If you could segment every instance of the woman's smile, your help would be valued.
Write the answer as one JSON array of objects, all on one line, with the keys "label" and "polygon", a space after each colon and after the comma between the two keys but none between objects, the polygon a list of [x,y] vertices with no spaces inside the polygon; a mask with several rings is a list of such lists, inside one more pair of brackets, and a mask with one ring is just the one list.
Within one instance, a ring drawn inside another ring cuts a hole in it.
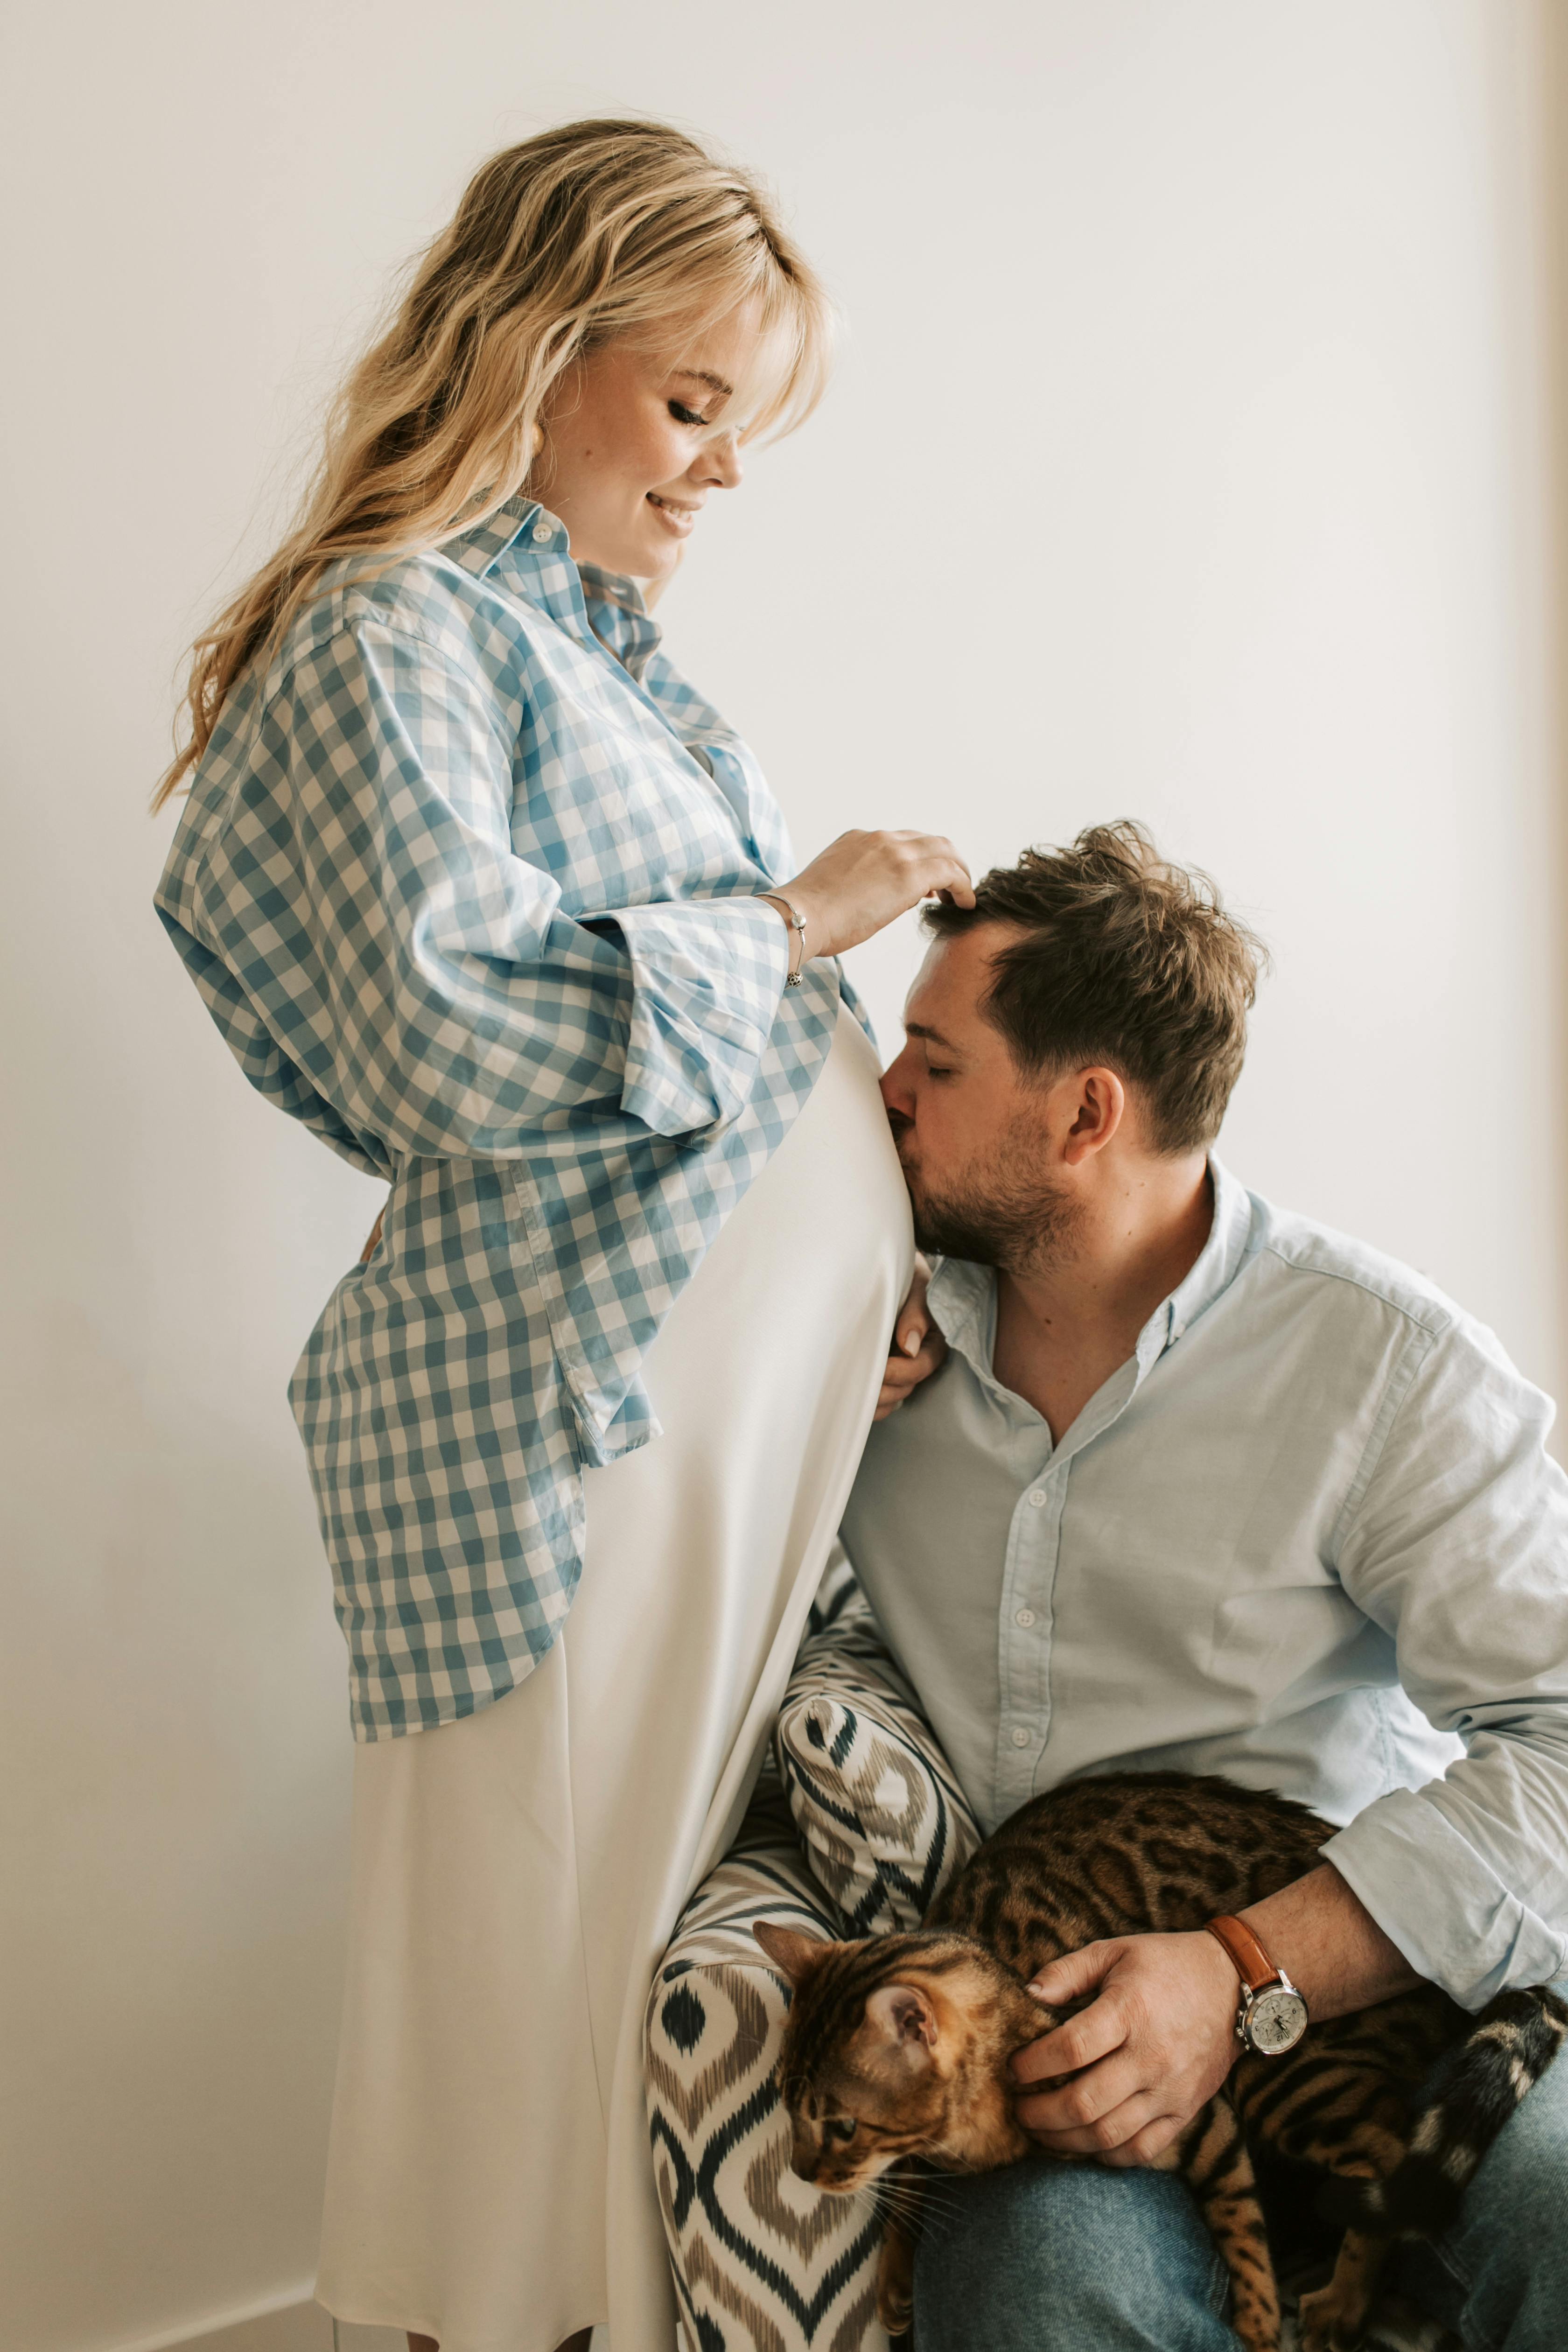
[{"label": "woman's smile", "polygon": [[655,509],[666,527],[679,538],[684,538],[689,534],[700,508],[700,502],[679,502],[667,495],[650,490],[646,495],[647,502]]},{"label": "woman's smile", "polygon": [[566,528],[574,558],[637,579],[655,582],[668,577],[711,491],[736,487],[742,478],[736,388],[755,368],[759,334],[752,311],[744,306],[729,319],[695,331],[673,322],[655,342],[622,337],[592,349],[564,378],[543,420],[544,448],[529,485]]}]

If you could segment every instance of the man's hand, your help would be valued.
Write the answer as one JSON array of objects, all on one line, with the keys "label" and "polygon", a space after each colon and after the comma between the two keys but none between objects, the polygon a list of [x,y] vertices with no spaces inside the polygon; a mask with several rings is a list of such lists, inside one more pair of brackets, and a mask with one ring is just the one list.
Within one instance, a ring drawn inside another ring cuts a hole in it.
[{"label": "man's hand", "polygon": [[943,1361],[947,1352],[945,1341],[927,1312],[925,1302],[931,1269],[924,1258],[917,1255],[910,1287],[900,1310],[874,1419],[879,1422],[897,1410]]},{"label": "man's hand", "polygon": [[[1027,2091],[1016,2101],[1019,2119],[1044,2146],[1065,2154],[1094,2155],[1115,2166],[1145,2165],[1153,2160],[1224,2082],[1241,2048],[1234,2031],[1240,1993],[1235,1968],[1216,1939],[1202,1930],[1184,1934],[1147,1934],[1094,1943],[1041,1970],[1028,1990],[1054,2009],[1096,1994],[1086,2009],[1016,2053],[1012,2067],[1020,2084],[1051,2083],[1047,2091]],[[1331,1865],[1324,1864],[1239,1914],[1302,1993],[1314,2021],[1369,2007],[1422,1981]]]},{"label": "man's hand", "polygon": [[1234,2032],[1239,1991],[1235,1969],[1216,1939],[1200,1931],[1178,1935],[1147,1934],[1094,1943],[1041,1970],[1028,1990],[1057,2009],[1098,1991],[1089,2006],[1014,2055],[1013,2071],[1020,2084],[1050,2084],[1047,2089],[1028,2092],[1016,2102],[1019,2119],[1043,2147],[1062,2154],[1092,2156],[1119,2168],[1147,2165],[1159,2156],[1223,2084],[1241,2049]]}]

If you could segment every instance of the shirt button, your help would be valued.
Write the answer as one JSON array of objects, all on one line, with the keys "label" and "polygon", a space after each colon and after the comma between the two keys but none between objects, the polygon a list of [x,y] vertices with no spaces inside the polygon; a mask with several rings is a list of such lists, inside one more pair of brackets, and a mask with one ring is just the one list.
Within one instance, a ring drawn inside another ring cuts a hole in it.
[{"label": "shirt button", "polygon": [[1031,1735],[1026,1728],[1019,1727],[1014,1729],[1011,1735],[1012,1744],[1018,1748],[1026,1748],[1030,1743]]},{"label": "shirt button", "polygon": [[553,536],[553,528],[549,524],[542,521],[535,524],[532,529],[531,537],[535,543],[545,544],[551,541]]},{"label": "shirt button", "polygon": [[1016,1611],[1014,1622],[1019,1627],[1026,1629],[1032,1626],[1036,1621],[1035,1612],[1026,1606]]},{"label": "shirt button", "polygon": [[1026,1499],[1030,1507],[1040,1507],[1046,1504],[1047,1496],[1043,1490],[1037,1488],[1028,1493]]}]

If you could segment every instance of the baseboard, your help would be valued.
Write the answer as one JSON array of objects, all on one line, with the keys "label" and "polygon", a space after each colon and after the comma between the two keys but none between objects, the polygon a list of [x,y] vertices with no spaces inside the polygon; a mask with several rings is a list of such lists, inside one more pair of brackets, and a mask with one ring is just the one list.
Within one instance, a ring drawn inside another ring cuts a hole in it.
[{"label": "baseboard", "polygon": [[174,2352],[174,2347],[201,2346],[205,2352],[331,2352],[331,2321],[313,2298],[312,2283],[307,2281],[177,2327],[145,2336],[111,2347],[111,2352]]},{"label": "baseboard", "polygon": [[[285,2290],[261,2300],[167,2331],[112,2347],[111,2352],[407,2352],[402,2332],[339,2321],[334,2340],[333,2321],[305,2285]],[[594,2334],[592,2352],[608,2352],[607,2331],[598,2328]]]}]

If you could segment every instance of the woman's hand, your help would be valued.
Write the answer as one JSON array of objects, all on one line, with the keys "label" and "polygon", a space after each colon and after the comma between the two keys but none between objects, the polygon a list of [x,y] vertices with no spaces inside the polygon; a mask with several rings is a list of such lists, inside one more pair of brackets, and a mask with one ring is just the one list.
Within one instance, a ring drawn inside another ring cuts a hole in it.
[{"label": "woman's hand", "polygon": [[795,906],[806,927],[802,950],[806,957],[834,956],[865,940],[928,896],[939,895],[963,908],[973,907],[974,896],[968,870],[947,838],[908,831],[847,832],[837,838],[795,879],[782,886],[779,893]]},{"label": "woman's hand", "polygon": [[1017,2118],[1042,2146],[1059,2154],[1090,2156],[1115,2167],[1149,2165],[1173,2141],[1184,2126],[1219,2089],[1240,2051],[1235,2030],[1238,1989],[1236,1970],[1217,1940],[1202,1931],[1179,1934],[1144,1934],[1094,1943],[1042,1969],[1028,1990],[1053,2008],[1095,1994],[1089,2006],[1014,2055],[1013,2074],[1022,2085],[1045,2084],[1016,2100]]},{"label": "woman's hand", "polygon": [[899,1313],[875,1415],[877,1421],[884,1420],[905,1402],[913,1391],[942,1365],[947,1352],[945,1341],[927,1311],[925,1301],[931,1269],[923,1257],[917,1255],[910,1286]]}]

